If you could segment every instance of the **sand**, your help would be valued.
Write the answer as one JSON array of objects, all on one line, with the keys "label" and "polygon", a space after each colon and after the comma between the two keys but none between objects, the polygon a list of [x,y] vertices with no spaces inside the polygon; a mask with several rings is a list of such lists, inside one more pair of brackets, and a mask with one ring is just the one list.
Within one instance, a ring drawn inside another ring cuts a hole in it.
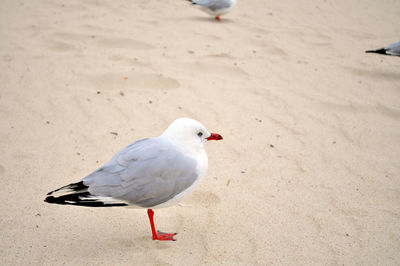
[{"label": "sand", "polygon": [[[217,22],[185,1],[173,0],[87,1],[9,1],[0,2],[0,158],[1,216],[0,265],[7,265],[295,265],[399,265],[400,258],[400,58],[364,53],[366,49],[376,49],[400,40],[400,0],[378,1],[291,1],[239,0],[234,10]],[[140,138],[158,136],[175,118],[190,117],[199,120],[210,130],[225,136],[223,141],[206,143],[210,164],[207,174],[195,191],[178,206],[156,210],[156,227],[162,231],[178,233],[176,242],[152,242],[146,211],[123,208],[96,209],[45,204],[43,200],[47,192],[80,179],[103,164],[118,150]]]}]

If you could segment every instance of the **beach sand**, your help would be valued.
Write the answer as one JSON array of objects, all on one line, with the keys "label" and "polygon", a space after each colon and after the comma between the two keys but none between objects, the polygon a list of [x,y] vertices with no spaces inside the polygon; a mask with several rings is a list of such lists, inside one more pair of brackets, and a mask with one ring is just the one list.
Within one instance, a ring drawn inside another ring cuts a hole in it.
[{"label": "beach sand", "polygon": [[[400,58],[364,53],[364,50],[380,48],[400,40],[400,0],[379,1],[292,1],[238,0],[236,7],[219,22],[182,0],[86,1],[4,1],[0,2],[0,149],[1,218],[0,265],[349,265],[399,265],[400,255]],[[45,204],[43,200],[47,192],[79,180],[110,159],[115,152],[138,139],[157,136],[178,117],[190,117],[202,122],[210,131],[222,134],[225,140],[206,144],[209,161],[208,173],[193,193],[176,206],[155,211],[156,227],[162,232],[178,232],[176,243],[152,241],[146,210],[122,208],[89,208]]]}]

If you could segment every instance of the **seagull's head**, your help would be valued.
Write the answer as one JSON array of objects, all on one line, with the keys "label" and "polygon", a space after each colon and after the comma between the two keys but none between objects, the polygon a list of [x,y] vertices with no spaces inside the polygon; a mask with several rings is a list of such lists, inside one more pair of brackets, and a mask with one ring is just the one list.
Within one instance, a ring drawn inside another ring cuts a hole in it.
[{"label": "seagull's head", "polygon": [[199,122],[195,120],[187,118],[179,118],[172,122],[162,135],[162,136],[166,137],[175,142],[181,143],[185,143],[185,145],[201,146],[202,148],[204,142],[211,140],[221,140],[223,139],[221,135],[215,133],[211,133]]}]

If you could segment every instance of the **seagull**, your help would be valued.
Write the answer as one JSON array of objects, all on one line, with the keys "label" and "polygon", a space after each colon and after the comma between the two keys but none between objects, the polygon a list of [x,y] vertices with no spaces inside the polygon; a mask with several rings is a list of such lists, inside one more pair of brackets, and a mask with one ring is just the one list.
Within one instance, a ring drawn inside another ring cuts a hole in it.
[{"label": "seagull", "polygon": [[179,118],[171,123],[165,131],[158,137],[138,140],[118,152],[104,165],[82,179],[78,182],[67,185],[48,193],[45,202],[56,204],[92,207],[108,207],[127,206],[147,209],[153,240],[170,241],[175,241],[173,234],[156,231],[153,218],[154,214],[153,208],[167,207],[176,204],[194,188],[205,174],[208,167],[208,160],[203,144],[210,140],[223,140],[222,136],[218,134],[209,132],[202,124],[195,120],[187,118]]},{"label": "seagull", "polygon": [[214,15],[216,20],[220,21],[220,16],[225,14],[229,12],[234,6],[236,2],[236,0],[187,0],[190,2],[194,5],[199,5],[200,9],[209,14],[213,17]]},{"label": "seagull", "polygon": [[375,53],[387,55],[400,56],[400,41],[395,43],[394,43],[384,48],[379,49],[375,50],[368,50],[364,52],[368,53]]}]

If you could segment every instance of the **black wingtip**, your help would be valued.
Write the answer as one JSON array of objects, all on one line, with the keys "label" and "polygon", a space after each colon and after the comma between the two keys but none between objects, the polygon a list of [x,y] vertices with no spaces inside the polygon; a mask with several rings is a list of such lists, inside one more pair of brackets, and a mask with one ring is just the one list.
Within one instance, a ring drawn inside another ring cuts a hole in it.
[{"label": "black wingtip", "polygon": [[48,203],[57,203],[57,202],[56,198],[52,196],[47,196],[49,197],[46,197],[44,201]]},{"label": "black wingtip", "polygon": [[[83,181],[78,182],[70,184],[62,187],[53,191],[49,192],[43,202],[54,204],[69,205],[83,206],[90,207],[111,207],[124,206],[128,206],[128,204],[121,202],[104,202],[100,199],[96,198],[96,196],[91,195],[88,191],[88,186],[84,185]],[[62,195],[53,196],[51,195],[55,192],[57,192]]]},{"label": "black wingtip", "polygon": [[66,198],[67,199],[74,195],[74,193],[68,196],[65,195],[58,197],[51,196],[52,194],[56,192],[61,191],[64,189],[68,189],[68,190],[76,192],[83,191],[87,190],[88,187],[87,186],[83,184],[83,181],[79,181],[81,182],[74,183],[61,187],[48,193],[47,192],[47,196],[44,201],[48,203],[59,204],[69,204],[67,203],[66,202]]},{"label": "black wingtip", "polygon": [[68,185],[61,187],[55,190],[48,193],[46,194],[49,195],[53,194],[53,193],[64,189],[68,189],[73,191],[77,191],[86,190],[88,187],[85,185],[84,185],[83,181],[79,181],[81,182],[73,183],[72,183]]},{"label": "black wingtip", "polygon": [[58,197],[50,196],[46,197],[44,201],[45,202],[52,204],[69,205],[81,206],[86,207],[125,207],[129,205],[127,204],[122,202],[108,203],[103,202],[94,198],[88,198],[89,194],[88,192],[84,192],[86,193],[71,194]]},{"label": "black wingtip", "polygon": [[367,53],[375,53],[382,54],[386,55],[387,54],[385,49],[383,48],[375,50],[368,50],[364,52]]}]

